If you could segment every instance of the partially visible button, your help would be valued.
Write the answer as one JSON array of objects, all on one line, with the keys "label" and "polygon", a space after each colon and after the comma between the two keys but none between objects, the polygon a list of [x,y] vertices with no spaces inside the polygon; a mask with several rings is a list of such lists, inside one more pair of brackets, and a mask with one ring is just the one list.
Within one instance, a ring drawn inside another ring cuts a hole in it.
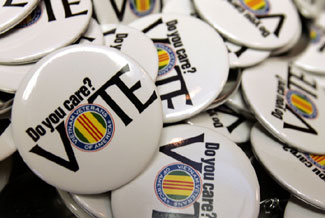
[{"label": "partially visible button", "polygon": [[[258,125],[257,125],[252,128],[251,138],[252,148],[257,158],[265,168],[271,175],[277,181],[294,195],[308,203],[323,210],[325,209],[325,188],[323,171],[325,168],[325,164],[324,162],[325,156],[312,155],[308,153],[304,153],[300,152],[295,149],[277,141]],[[308,143],[306,146],[310,145],[312,143]]]},{"label": "partially visible button", "polygon": [[8,1],[3,1],[2,5],[0,7],[0,34],[2,34],[12,28],[16,25],[18,24],[32,13],[33,9],[38,5],[39,1],[40,0],[26,0],[18,2],[16,1],[10,1],[6,0]]},{"label": "partially visible button", "polygon": [[68,45],[79,39],[81,35],[85,32],[92,16],[92,5],[90,0],[81,0],[74,3],[63,1],[50,0],[48,1],[41,1],[38,7],[34,10],[32,18],[26,20],[1,37],[0,44],[0,64],[22,64],[34,62],[57,49]]},{"label": "partially visible button", "polygon": [[81,195],[70,193],[70,194],[75,202],[86,211],[95,217],[100,218],[113,218],[111,206],[110,193],[105,193],[97,195]]},{"label": "partially visible button", "polygon": [[135,59],[145,70],[152,79],[154,82],[158,75],[158,56],[156,48],[153,43],[151,39],[139,30],[122,24],[118,25],[111,24],[102,25],[104,37],[105,45],[119,50],[129,56]]}]

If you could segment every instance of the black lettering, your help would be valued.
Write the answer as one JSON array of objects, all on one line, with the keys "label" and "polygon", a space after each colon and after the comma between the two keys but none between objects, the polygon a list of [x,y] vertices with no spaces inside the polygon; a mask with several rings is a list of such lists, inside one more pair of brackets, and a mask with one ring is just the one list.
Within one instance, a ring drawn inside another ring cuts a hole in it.
[{"label": "black lettering", "polygon": [[322,46],[319,48],[319,52],[323,52],[325,49],[325,41]]},{"label": "black lettering", "polygon": [[51,3],[51,0],[44,0],[44,2],[45,4],[48,17],[48,22],[51,22],[56,20],[56,17],[55,17]]},{"label": "black lettering", "polygon": [[62,121],[56,128],[56,129],[60,135],[62,141],[67,155],[69,160],[69,161],[64,160],[64,159],[53,154],[41,148],[37,143],[30,151],[31,152],[47,159],[48,160],[53,162],[74,172],[76,172],[79,170],[79,166],[75,157],[72,147],[68,138],[67,137],[65,130],[64,121]]},{"label": "black lettering", "polygon": [[106,89],[113,85],[116,85],[123,93],[133,104],[137,109],[140,114],[148,107],[157,99],[157,95],[155,91],[154,90],[152,94],[149,98],[144,104],[138,99],[134,93],[137,89],[141,88],[141,82],[139,81],[134,84],[131,88],[128,88],[124,82],[122,81],[120,77],[124,74],[128,72],[129,72],[129,65],[126,65],[119,71],[108,81],[87,99],[89,103],[93,103],[97,97],[101,97],[114,111],[121,119],[126,126],[132,122],[132,120],[120,107],[111,97],[106,91]]},{"label": "black lettering", "polygon": [[185,81],[183,77],[180,69],[179,66],[176,65],[174,68],[177,74],[178,75],[174,76],[164,79],[157,81],[156,82],[156,86],[159,86],[167,84],[171,82],[178,81],[179,81],[181,86],[179,90],[173,91],[167,94],[164,94],[160,96],[162,101],[165,100],[167,100],[167,105],[169,109],[174,109],[174,106],[172,100],[173,98],[178,96],[185,95],[185,104],[188,105],[193,105],[190,95],[187,89]]},{"label": "black lettering", "polygon": [[[289,65],[288,70],[288,74],[287,81],[288,81],[287,85],[288,89],[291,89],[293,85],[294,86],[315,98],[316,100],[318,96],[309,89],[310,88],[314,90],[318,89],[317,88],[317,85],[315,80],[309,81],[307,81],[304,75],[304,74],[297,75],[293,73],[292,69]],[[293,78],[299,79],[297,80],[303,83],[301,85],[296,82],[293,81]],[[301,86],[304,85],[305,87]]]},{"label": "black lettering", "polygon": [[279,37],[281,30],[283,26],[284,21],[286,17],[284,14],[274,14],[270,15],[261,15],[257,16],[259,19],[263,19],[278,18],[279,20],[276,28],[273,33],[275,36]]},{"label": "black lettering", "polygon": [[65,12],[65,18],[74,17],[72,16],[86,15],[88,12],[88,10],[86,10],[73,14],[70,7],[72,5],[77,5],[81,2],[79,1],[69,2],[69,0],[62,0],[62,2]]},{"label": "black lettering", "polygon": [[296,118],[300,120],[307,128],[305,128],[293,125],[286,122],[284,122],[283,127],[284,128],[296,130],[302,132],[303,132],[311,134],[318,135],[317,131],[313,128],[305,121],[292,109],[287,105],[286,104],[286,109],[290,111],[292,114],[296,116]]},{"label": "black lettering", "polygon": [[31,127],[27,129],[26,132],[32,139],[35,143],[36,142],[38,141],[40,137],[38,133],[32,128]]},{"label": "black lettering", "polygon": [[163,24],[163,22],[162,18],[157,19],[155,22],[154,22],[144,29],[142,31],[143,33],[147,33],[151,30],[155,28],[161,24]]},{"label": "black lettering", "polygon": [[12,3],[13,0],[6,0],[6,1],[3,6],[4,7],[23,7],[28,4],[28,2],[16,3]]},{"label": "black lettering", "polygon": [[248,48],[244,46],[243,46],[237,51],[233,53],[239,58],[243,53],[247,51]]},{"label": "black lettering", "polygon": [[202,142],[204,142],[204,134],[200,134],[200,135],[186,139],[168,144],[160,147],[159,151],[170,157],[174,158],[174,159],[189,165],[201,173],[202,173],[202,163],[199,163],[191,160],[177,153],[172,151],[174,149],[186,146],[192,144]]},{"label": "black lettering", "polygon": [[226,106],[218,108],[219,111],[223,113],[231,115],[237,117],[238,119],[230,125],[226,127],[228,129],[229,133],[232,133],[234,129],[235,129],[241,124],[246,121],[246,118],[240,114],[237,113],[233,110]]},{"label": "black lettering", "polygon": [[126,6],[127,0],[123,0],[122,5],[121,11],[118,10],[115,0],[110,0],[112,7],[119,21],[122,21],[124,17]]}]

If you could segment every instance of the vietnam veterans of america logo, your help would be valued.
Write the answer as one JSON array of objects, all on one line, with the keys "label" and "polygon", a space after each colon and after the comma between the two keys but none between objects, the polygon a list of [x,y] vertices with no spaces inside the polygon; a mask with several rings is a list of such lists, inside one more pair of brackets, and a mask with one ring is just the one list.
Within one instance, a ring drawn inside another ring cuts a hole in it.
[{"label": "vietnam veterans of america logo", "polygon": [[290,107],[297,113],[303,117],[310,119],[316,118],[318,114],[318,112],[316,106],[312,101],[310,98],[298,91],[294,90],[289,90],[286,95],[287,102]]},{"label": "vietnam veterans of america logo", "polygon": [[168,46],[164,44],[160,43],[155,43],[155,46],[157,50],[159,59],[159,69],[158,76],[161,76],[169,72],[174,68],[176,61],[176,56],[172,49]]},{"label": "vietnam veterans of america logo", "polygon": [[310,161],[319,168],[323,170],[325,170],[325,156],[323,155],[319,155],[305,154],[305,155],[309,161]]},{"label": "vietnam veterans of america logo", "polygon": [[249,11],[257,15],[264,15],[268,13],[270,9],[270,5],[269,0],[240,0],[241,3],[244,8]]},{"label": "vietnam veterans of america logo", "polygon": [[15,27],[18,28],[23,28],[31,25],[37,22],[40,18],[42,14],[42,11],[40,7],[38,6],[39,7],[35,7],[37,8],[21,22]]},{"label": "vietnam veterans of america logo", "polygon": [[202,189],[202,183],[200,175],[191,167],[182,163],[176,163],[167,166],[162,169],[158,174],[155,181],[155,187],[154,187],[157,198],[164,204],[171,207],[182,208],[187,207],[193,204],[197,200],[201,193]]},{"label": "vietnam veterans of america logo", "polygon": [[99,105],[91,104],[87,104],[85,105],[81,105],[71,112],[67,119],[66,124],[66,129],[68,137],[73,145],[74,145],[79,149],[83,151],[97,151],[105,147],[112,139],[114,134],[115,128],[114,120],[107,110]]},{"label": "vietnam veterans of america logo", "polygon": [[129,0],[131,10],[132,10],[134,14],[140,17],[143,16],[150,14],[153,10],[155,6],[156,0]]}]

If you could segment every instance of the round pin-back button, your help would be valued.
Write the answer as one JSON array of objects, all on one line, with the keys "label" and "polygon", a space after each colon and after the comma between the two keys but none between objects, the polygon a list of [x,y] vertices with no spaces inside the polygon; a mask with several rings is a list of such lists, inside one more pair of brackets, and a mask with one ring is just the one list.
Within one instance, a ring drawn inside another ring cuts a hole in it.
[{"label": "round pin-back button", "polygon": [[[159,58],[159,70],[156,85],[163,103],[164,119],[165,123],[175,122],[186,119],[198,113],[203,110],[216,99],[222,90],[227,79],[229,68],[227,50],[222,39],[214,29],[204,22],[196,18],[190,16],[178,14],[155,14],[137,20],[129,25],[143,31],[148,36],[152,39],[156,46]],[[193,43],[193,39],[200,40],[200,43]],[[207,51],[211,51],[208,56]]]},{"label": "round pin-back button", "polygon": [[162,13],[177,13],[187,15],[195,15],[196,12],[195,11],[193,4],[191,0],[170,0],[165,3],[162,10]]},{"label": "round pin-back button", "polygon": [[231,42],[227,41],[225,43],[227,47],[228,50],[230,67],[233,68],[238,68],[249,67],[257,64],[269,57],[270,53],[270,51],[253,49],[243,46],[237,45]]},{"label": "round pin-back button", "polygon": [[299,11],[304,17],[309,18],[317,18],[320,14],[322,11],[324,7],[324,1],[322,0],[315,0],[311,1],[305,0],[294,0],[294,2],[297,7]]},{"label": "round pin-back button", "polygon": [[212,129],[218,132],[227,137],[231,140],[236,143],[244,143],[249,141],[250,135],[250,131],[253,123],[242,115],[237,113],[233,110],[226,106],[221,106],[221,107],[210,109],[195,116],[187,120],[187,123]]},{"label": "round pin-back button", "polygon": [[57,191],[60,197],[65,205],[69,210],[71,213],[77,217],[82,218],[93,218],[93,216],[92,216],[85,211],[75,202],[70,193],[66,192],[62,190],[57,189]]},{"label": "round pin-back button", "polygon": [[37,60],[59,48],[63,47],[72,43],[79,39],[81,35],[85,32],[90,21],[92,13],[92,5],[90,0],[83,0],[73,3],[66,1],[57,1],[52,0],[48,1],[41,1],[38,7],[34,11],[31,17],[25,20],[13,29],[1,37],[0,44],[1,49],[0,54],[0,63],[5,64],[20,64],[33,62]]},{"label": "round pin-back button", "polygon": [[95,19],[92,18],[89,23],[87,31],[80,37],[76,44],[78,43],[81,44],[91,44],[104,45],[104,37],[101,28]]},{"label": "round pin-back button", "polygon": [[0,6],[0,32],[1,34],[7,31],[12,28],[26,18],[33,10],[38,4],[40,0],[29,0],[18,2],[9,1],[7,0]]},{"label": "round pin-back button", "polygon": [[325,212],[309,205],[295,198],[291,198],[288,202],[285,209],[284,214],[284,218],[325,218]]},{"label": "round pin-back button", "polygon": [[162,0],[148,0],[144,1],[134,0],[115,0],[111,1],[93,0],[94,10],[100,24],[113,24],[122,23],[127,24],[139,18],[155,13],[161,12]]},{"label": "round pin-back button", "polygon": [[[0,85],[0,90],[3,91],[11,93],[15,93],[24,77],[28,72],[34,65],[34,63],[29,63],[31,64],[15,65],[6,65],[0,64],[0,78],[1,76]],[[103,45],[104,43],[104,39],[103,34],[100,27],[97,22],[93,19],[92,19],[89,25],[87,30],[82,36],[76,43],[83,44],[92,44]]]},{"label": "round pin-back button", "polygon": [[155,81],[158,74],[158,57],[157,50],[152,40],[139,30],[125,25],[105,24],[107,25],[102,25],[103,34],[104,34],[105,45],[119,50],[129,56],[135,59],[146,71],[153,81]]},{"label": "round pin-back button", "polygon": [[214,27],[225,37],[229,40],[235,42],[240,45],[244,45],[251,48],[272,50],[287,45],[294,37],[299,29],[300,21],[297,11],[293,3],[289,0],[258,0],[260,1],[244,0],[212,1],[208,0],[194,0],[194,4],[197,11],[200,16]]},{"label": "round pin-back button", "polygon": [[163,129],[160,144],[159,152],[153,159],[149,166],[135,179],[126,185],[116,190],[112,191],[112,203],[113,217],[118,218],[129,217],[136,213],[138,217],[212,217],[257,217],[259,209],[259,186],[255,172],[249,160],[244,153],[239,147],[224,136],[207,128],[188,125],[177,125],[168,127]]},{"label": "round pin-back button", "polygon": [[325,94],[323,90],[312,77],[304,73],[299,69],[289,66],[287,62],[279,59],[271,59],[255,67],[243,70],[242,83],[243,93],[255,115],[258,121],[276,137],[281,141],[304,151],[317,154],[325,154],[324,139],[325,141],[324,126],[325,121],[322,113],[325,109]]},{"label": "round pin-back button", "polygon": [[207,109],[212,109],[217,107],[223,104],[229,99],[232,94],[236,92],[240,85],[242,73],[242,70],[238,68],[234,69],[230,69],[226,83],[223,88],[223,89],[216,99],[212,102]]},{"label": "round pin-back button", "polygon": [[260,126],[253,126],[251,133],[251,138],[252,148],[257,158],[271,175],[285,188],[289,190],[293,194],[299,198],[319,208],[325,209],[325,197],[324,180],[325,176],[323,172],[325,168],[324,160],[325,156],[312,155],[308,153],[302,153],[293,148],[279,142],[273,138]]},{"label": "round pin-back button", "polygon": [[316,26],[312,26],[310,29],[310,40],[309,44],[305,50],[293,61],[294,65],[309,72],[319,74],[325,75],[325,64],[323,60],[324,60],[325,56],[325,32],[323,29]]},{"label": "round pin-back button", "polygon": [[112,211],[111,206],[110,193],[105,193],[97,195],[79,195],[71,193],[70,194],[76,203],[86,211],[90,214],[91,214],[95,217],[102,218],[112,218]]},{"label": "round pin-back button", "polygon": [[[153,81],[135,61],[117,50],[105,46],[85,45],[74,45],[62,49],[49,55],[37,63],[25,77],[16,93],[12,114],[12,128],[15,143],[20,154],[29,167],[48,183],[63,190],[80,194],[93,194],[105,192],[116,188],[128,182],[141,172],[156,151],[162,127],[162,112],[161,103]],[[40,104],[47,99],[52,99],[45,104]]]}]

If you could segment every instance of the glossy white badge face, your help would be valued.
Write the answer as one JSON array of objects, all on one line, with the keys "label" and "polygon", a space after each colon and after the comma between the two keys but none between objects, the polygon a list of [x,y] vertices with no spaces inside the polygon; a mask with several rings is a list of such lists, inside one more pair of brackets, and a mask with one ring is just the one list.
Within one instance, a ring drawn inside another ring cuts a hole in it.
[{"label": "glossy white badge face", "polygon": [[77,42],[77,43],[82,44],[91,44],[100,45],[104,45],[104,37],[101,28],[95,19],[92,18],[89,23],[87,31],[81,36]]},{"label": "glossy white badge face", "polygon": [[[29,63],[31,64],[15,65],[1,65],[0,63],[0,78],[1,76],[0,85],[0,90],[5,91],[11,93],[15,93],[24,77],[28,72],[34,65],[34,63]],[[82,36],[76,43],[83,44],[92,44],[103,45],[104,43],[104,38],[100,27],[94,19],[92,19],[89,25],[87,30]]]},{"label": "glossy white badge face", "polygon": [[164,5],[162,11],[162,13],[177,13],[187,15],[193,15],[195,14],[195,10],[192,2],[190,1],[192,0],[168,0]]},{"label": "glossy white badge face", "polygon": [[233,68],[249,67],[257,64],[261,62],[266,59],[270,55],[270,51],[252,49],[247,47],[238,45],[228,41],[225,41],[228,50],[230,67]]},{"label": "glossy white badge face", "polygon": [[119,50],[129,56],[135,59],[145,70],[154,82],[158,74],[158,57],[157,50],[154,44],[151,39],[139,30],[125,25],[102,25],[103,32],[105,41],[105,45]]},{"label": "glossy white badge face", "polygon": [[222,39],[214,29],[199,19],[184,15],[176,14],[155,14],[138,20],[130,24],[132,26],[142,31],[154,41],[159,57],[159,70],[156,85],[163,103],[164,121],[166,123],[176,122],[190,117],[198,113],[208,106],[219,94],[222,90],[227,79],[229,68],[227,51]]},{"label": "glossy white badge face", "polygon": [[325,212],[309,205],[306,205],[308,204],[302,202],[295,198],[293,198],[289,200],[286,206],[284,214],[284,218],[325,218]]},{"label": "glossy white badge face", "polygon": [[1,37],[0,44],[1,49],[0,54],[0,64],[19,64],[33,62],[41,58],[47,54],[57,49],[75,42],[86,30],[92,14],[92,5],[90,0],[81,0],[74,3],[65,0],[61,1],[47,0],[49,1],[41,1],[39,5],[32,13],[32,14],[16,27]]},{"label": "glossy white badge face", "polygon": [[12,128],[11,121],[8,119],[4,119],[0,120],[0,161],[4,160],[5,159],[14,153],[17,149],[14,142],[12,134]]},{"label": "glossy white badge face", "polygon": [[3,33],[7,31],[19,23],[32,12],[32,10],[36,7],[39,2],[39,0],[20,0],[16,1],[8,0],[4,0],[6,1],[2,1],[0,8],[0,33]]},{"label": "glossy white badge face", "polygon": [[290,0],[260,0],[256,1],[250,0],[221,0],[217,1],[205,0],[194,0],[194,4],[200,16],[205,20],[212,25],[223,35],[228,39],[242,45],[253,48],[270,50],[282,47],[289,43],[294,37],[299,29],[300,21],[295,7]]},{"label": "glossy white badge face", "polygon": [[252,147],[258,159],[277,181],[294,195],[315,206],[320,208],[325,209],[325,182],[324,184],[325,177],[324,172],[325,166],[324,162],[325,156],[311,155],[312,154],[298,152],[297,150],[281,143],[277,141],[265,132],[261,126],[253,126],[251,134],[251,139]]},{"label": "glossy white badge face", "polygon": [[315,18],[320,15],[325,5],[323,0],[294,0],[294,2],[302,15],[307,18]]},{"label": "glossy white badge face", "polygon": [[305,74],[298,69],[288,66],[287,62],[276,59],[271,59],[258,66],[244,70],[242,78],[242,86],[245,97],[259,122],[276,137],[294,147],[307,152],[319,154],[325,154],[325,148],[324,144],[325,136],[325,118],[322,113],[325,109],[325,92],[312,77]]},{"label": "glossy white badge face", "polygon": [[93,216],[92,216],[85,211],[75,202],[70,193],[66,192],[62,190],[57,189],[57,191],[60,197],[65,205],[70,211],[72,213],[77,217],[80,218],[93,218]]},{"label": "glossy white badge face", "polygon": [[228,107],[222,105],[221,107],[208,110],[186,121],[190,124],[204,127],[212,129],[218,132],[227,137],[231,140],[236,143],[243,143],[248,141],[250,137],[250,133],[253,123],[246,118],[242,115],[237,113]]},{"label": "glossy white badge face", "polygon": [[94,216],[98,218],[113,218],[112,214],[111,205],[110,195],[109,193],[105,193],[97,195],[79,195],[70,193],[75,202],[86,211]]},{"label": "glossy white badge face", "polygon": [[[15,143],[23,159],[34,172],[51,185],[70,192],[81,194],[93,194],[100,193],[114,189],[128,182],[141,172],[156,151],[162,125],[162,115],[161,102],[153,82],[145,72],[136,62],[117,50],[104,46],[74,45],[55,52],[38,62],[24,79],[16,94],[12,114],[12,127]],[[41,104],[47,99],[52,99],[45,104]]]},{"label": "glossy white badge face", "polygon": [[164,217],[213,217],[236,217],[241,218],[248,217],[257,218],[259,210],[259,187],[255,172],[248,159],[239,147],[224,136],[206,128],[188,125],[180,125],[164,128],[162,134],[159,152],[141,175],[126,185],[112,192],[112,201],[113,217],[118,218],[131,217],[132,214],[137,214],[137,217],[151,217],[155,218]]},{"label": "glossy white badge face", "polygon": [[113,24],[122,23],[127,24],[139,18],[152,14],[160,12],[161,8],[161,0],[104,0],[106,1],[100,0],[93,0],[94,10],[100,24]]},{"label": "glossy white badge face", "polygon": [[242,70],[240,69],[230,69],[228,76],[227,81],[223,88],[223,89],[216,99],[212,102],[207,109],[212,109],[217,107],[225,103],[229,99],[232,94],[236,92],[240,85],[241,80]]},{"label": "glossy white badge face", "polygon": [[314,26],[310,28],[310,40],[309,44],[305,50],[298,56],[294,62],[294,65],[307,71],[318,74],[325,75],[325,65],[324,61],[325,55],[325,33],[323,29],[315,26]]}]

